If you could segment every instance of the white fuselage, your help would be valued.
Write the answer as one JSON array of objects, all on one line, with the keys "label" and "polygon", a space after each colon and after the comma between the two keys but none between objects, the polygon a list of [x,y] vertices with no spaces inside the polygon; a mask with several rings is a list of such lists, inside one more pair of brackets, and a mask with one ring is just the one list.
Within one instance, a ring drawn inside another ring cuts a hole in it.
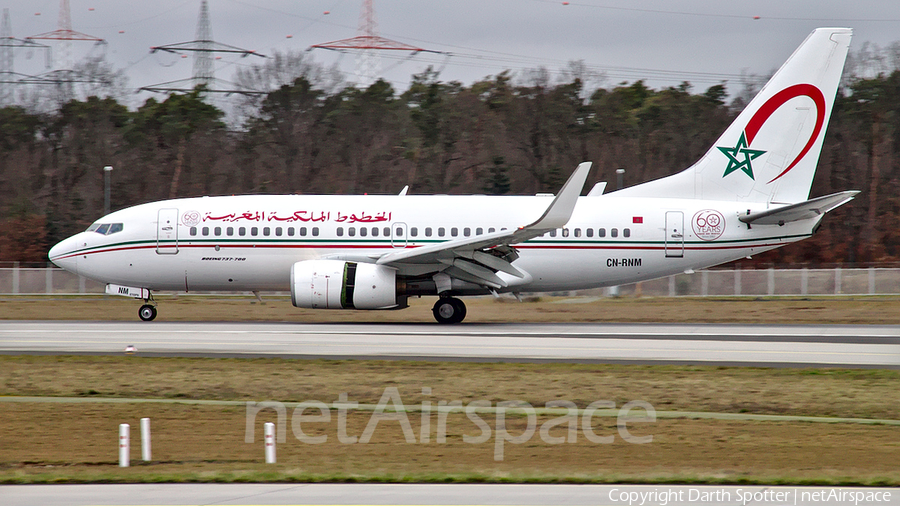
[{"label": "white fuselage", "polygon": [[[100,282],[159,290],[188,291],[214,291],[289,290],[291,266],[300,260],[331,258],[371,263],[383,253],[524,226],[542,214],[552,197],[472,196],[331,196],[271,195],[188,198],[143,204],[109,214],[96,223],[123,225],[115,233],[82,232],[63,241],[51,249],[51,259],[59,266]],[[631,283],[716,265],[768,250],[810,236],[820,218],[784,224],[750,227],[737,219],[742,214],[764,210],[765,205],[688,199],[627,198],[610,195],[580,198],[566,227],[514,246],[520,257],[512,265],[529,275],[523,278],[505,277],[510,285],[498,291],[526,292],[582,289]],[[415,277],[420,266],[413,264],[398,266],[398,276]]]}]

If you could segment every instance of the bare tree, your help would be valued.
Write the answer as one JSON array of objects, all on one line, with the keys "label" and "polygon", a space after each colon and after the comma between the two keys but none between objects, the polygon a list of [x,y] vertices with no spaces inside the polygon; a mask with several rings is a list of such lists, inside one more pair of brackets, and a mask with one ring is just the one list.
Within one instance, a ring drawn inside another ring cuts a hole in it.
[{"label": "bare tree", "polygon": [[[344,82],[342,74],[336,66],[327,67],[315,61],[308,51],[298,51],[288,50],[283,52],[277,51],[262,64],[255,64],[246,68],[238,68],[234,78],[237,86],[241,89],[264,93],[269,93],[285,86],[291,86],[300,78],[311,84],[312,88],[330,96],[336,94],[343,88]],[[259,109],[266,95],[240,95],[237,100],[236,113],[240,119],[254,116]]]}]

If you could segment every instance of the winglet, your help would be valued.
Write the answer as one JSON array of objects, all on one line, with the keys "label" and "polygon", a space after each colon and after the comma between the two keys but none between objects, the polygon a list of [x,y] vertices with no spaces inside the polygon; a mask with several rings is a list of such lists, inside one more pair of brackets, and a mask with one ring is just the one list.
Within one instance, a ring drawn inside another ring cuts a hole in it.
[{"label": "winglet", "polygon": [[587,195],[590,197],[603,195],[607,185],[607,182],[597,182],[592,188]]},{"label": "winglet", "polygon": [[545,230],[549,230],[563,227],[568,223],[591,168],[593,162],[582,162],[575,170],[560,190],[557,195],[540,218],[533,223],[523,228]]}]

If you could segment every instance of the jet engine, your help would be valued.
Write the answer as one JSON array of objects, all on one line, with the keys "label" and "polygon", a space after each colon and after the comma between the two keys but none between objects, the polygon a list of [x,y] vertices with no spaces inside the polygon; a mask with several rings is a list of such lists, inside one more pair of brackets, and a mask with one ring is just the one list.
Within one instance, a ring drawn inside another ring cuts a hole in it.
[{"label": "jet engine", "polygon": [[398,306],[397,271],[393,268],[367,263],[360,263],[337,260],[309,260],[295,263],[291,270],[291,291],[292,303],[295,307],[315,309],[390,309]]}]

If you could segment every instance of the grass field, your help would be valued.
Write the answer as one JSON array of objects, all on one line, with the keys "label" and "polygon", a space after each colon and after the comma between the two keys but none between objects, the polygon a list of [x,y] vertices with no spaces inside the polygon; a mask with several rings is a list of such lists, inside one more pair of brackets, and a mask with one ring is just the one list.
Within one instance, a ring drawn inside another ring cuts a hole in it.
[{"label": "grass field", "polygon": [[[654,436],[648,444],[627,443],[619,434],[616,417],[592,417],[590,427],[597,435],[614,436],[611,444],[588,442],[580,422],[574,443],[550,444],[539,434],[540,427],[555,416],[539,415],[536,434],[523,444],[505,443],[503,461],[495,460],[497,422],[493,413],[480,415],[494,435],[479,445],[463,440],[484,433],[463,413],[446,414],[446,430],[441,430],[437,413],[428,416],[427,442],[423,442],[421,412],[407,414],[415,442],[407,442],[399,421],[381,420],[368,443],[342,444],[337,440],[338,418],[334,410],[328,422],[302,424],[306,435],[329,436],[324,444],[310,444],[296,439],[296,414],[288,410],[287,441],[278,445],[278,465],[263,465],[262,422],[278,420],[273,410],[262,410],[255,419],[255,443],[245,443],[246,406],[194,405],[184,402],[200,398],[222,401],[336,401],[341,393],[361,404],[376,404],[388,386],[396,388],[406,408],[441,402],[486,400],[494,407],[499,401],[520,400],[542,408],[548,400],[570,400],[583,409],[596,400],[609,400],[619,407],[631,400],[644,400],[660,411],[695,411],[900,420],[897,386],[900,372],[880,370],[803,369],[553,364],[488,364],[318,360],[4,356],[0,358],[0,394],[5,396],[76,397],[84,401],[0,403],[0,483],[108,481],[467,481],[823,484],[900,485],[900,425],[695,419],[690,417],[627,425],[633,436]],[[144,416],[152,418],[154,461],[127,469],[116,468],[118,423],[132,424],[133,458],[139,458],[138,420]],[[345,433],[362,436],[372,415],[371,411],[349,411]],[[512,437],[526,433],[527,416],[506,416],[506,429]],[[167,401],[160,404],[94,402],[99,399],[149,398]],[[547,437],[567,436],[565,423],[548,429]],[[446,434],[446,442],[437,442],[440,431]]]}]

